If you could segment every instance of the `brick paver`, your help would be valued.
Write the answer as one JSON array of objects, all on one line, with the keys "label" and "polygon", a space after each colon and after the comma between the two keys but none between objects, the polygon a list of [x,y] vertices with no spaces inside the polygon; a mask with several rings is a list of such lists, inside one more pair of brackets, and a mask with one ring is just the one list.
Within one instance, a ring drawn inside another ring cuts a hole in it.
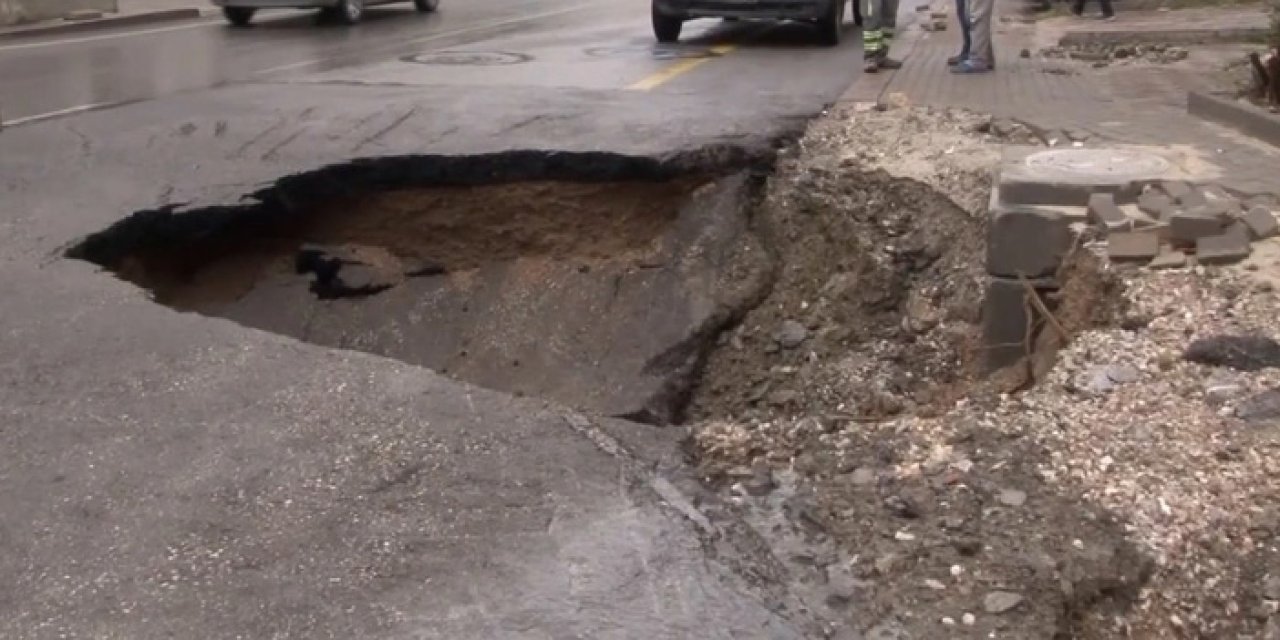
[{"label": "brick paver", "polygon": [[[923,32],[912,24],[893,52],[905,60],[901,70],[862,78],[843,96],[842,101],[899,103],[964,108],[1021,121],[1037,128],[1088,132],[1089,144],[1116,143],[1162,145],[1186,145],[1223,170],[1222,186],[1247,194],[1280,193],[1280,150],[1237,133],[1186,114],[1187,91],[1214,89],[1217,73],[1191,61],[1170,65],[1131,65],[1096,69],[1086,62],[1020,56],[1024,48],[1035,54],[1038,25],[1010,17],[1018,8],[1015,0],[1006,0],[1001,9],[1006,15],[996,29],[997,69],[995,73],[973,76],[951,75],[944,61],[959,48],[959,36],[953,24],[944,32]],[[934,4],[932,11],[945,11],[943,4]]]}]

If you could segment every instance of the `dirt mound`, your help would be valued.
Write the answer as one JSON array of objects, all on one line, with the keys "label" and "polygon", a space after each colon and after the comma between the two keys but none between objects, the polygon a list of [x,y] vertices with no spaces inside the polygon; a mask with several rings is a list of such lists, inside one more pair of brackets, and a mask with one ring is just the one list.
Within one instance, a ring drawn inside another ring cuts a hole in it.
[{"label": "dirt mound", "polygon": [[[771,543],[791,572],[812,581],[808,603],[836,628],[875,638],[1012,637],[1045,638],[1075,637],[1081,612],[1103,613],[1127,607],[1151,572],[1151,561],[1125,538],[1123,527],[1110,514],[1038,475],[1039,465],[1053,454],[1021,435],[1017,422],[992,423],[987,412],[1009,399],[1007,380],[979,379],[975,346],[985,278],[984,213],[992,152],[982,119],[968,114],[908,109],[841,114],[817,123],[800,144],[804,151],[782,161],[756,217],[780,266],[772,292],[712,353],[690,410],[696,422],[689,448],[703,476],[727,495]],[[1091,256],[1079,254],[1066,279],[1061,300],[1048,301],[1070,334],[1108,315],[1110,290]],[[1047,345],[1046,368],[1057,345]],[[1026,370],[1014,386],[1026,385]]]},{"label": "dirt mound", "polygon": [[982,224],[943,196],[920,182],[848,166],[834,171],[810,167],[776,180],[759,217],[781,266],[773,291],[712,353],[690,409],[695,420],[727,416],[749,419],[835,410],[852,419],[878,419],[905,411],[928,411],[954,400],[951,388],[970,374],[968,362],[982,297]]}]

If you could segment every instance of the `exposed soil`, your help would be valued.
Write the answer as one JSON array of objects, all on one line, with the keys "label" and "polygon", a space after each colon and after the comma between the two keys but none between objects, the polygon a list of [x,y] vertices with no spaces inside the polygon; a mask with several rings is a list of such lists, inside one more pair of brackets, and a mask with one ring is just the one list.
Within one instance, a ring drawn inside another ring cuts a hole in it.
[{"label": "exposed soil", "polygon": [[[703,474],[769,539],[794,574],[814,576],[810,606],[830,619],[836,637],[926,638],[961,637],[1057,638],[1081,635],[1080,619],[1123,611],[1152,570],[1149,558],[1126,539],[1122,525],[1108,511],[1037,475],[1037,465],[1053,455],[1011,423],[995,425],[982,417],[1049,369],[1064,340],[1057,331],[1041,331],[1032,365],[985,379],[977,375],[980,352],[975,349],[984,281],[983,221],[996,142],[1016,130],[964,112],[917,109],[848,110],[813,124],[797,153],[781,160],[757,216],[782,264],[773,292],[713,352],[694,400],[691,448]],[[1094,256],[1081,251],[1067,264],[1058,298],[1044,301],[1067,336],[1112,321],[1115,286]]]},{"label": "exposed soil", "polygon": [[685,406],[692,377],[717,333],[756,303],[769,283],[773,264],[750,225],[750,210],[758,182],[742,169],[754,156],[719,148],[663,160],[596,154],[510,152],[485,156],[384,159],[376,172],[360,162],[283,179],[242,206],[140,212],[70,250],[149,290],[160,304],[216,316],[324,346],[361,350],[429,368],[472,383],[520,395],[537,395],[596,413],[661,424],[676,420]]},{"label": "exposed soil", "polygon": [[[877,419],[903,412],[927,411],[954,401],[951,388],[971,373],[967,369],[982,297],[982,224],[927,186],[909,179],[895,179],[882,171],[864,172],[848,162],[839,168],[809,167],[793,174],[785,163],[764,206],[763,219],[782,266],[772,294],[726,337],[711,357],[692,405],[692,417],[735,416],[754,419],[777,415],[804,415],[821,408],[856,419]],[[781,336],[787,322],[802,328],[805,336],[794,345]]]},{"label": "exposed soil", "polygon": [[466,272],[484,265],[524,258],[626,259],[653,249],[652,244],[673,221],[681,204],[700,182],[694,178],[666,182],[581,183],[548,181],[476,186],[449,186],[376,192],[325,203],[304,216],[240,233],[229,233],[170,247],[152,247],[126,256],[116,268],[119,275],[154,292],[157,302],[183,309],[210,311],[239,299],[265,277],[293,272],[295,253],[305,244],[344,246],[355,262],[372,266],[391,277],[433,264],[448,272]]}]

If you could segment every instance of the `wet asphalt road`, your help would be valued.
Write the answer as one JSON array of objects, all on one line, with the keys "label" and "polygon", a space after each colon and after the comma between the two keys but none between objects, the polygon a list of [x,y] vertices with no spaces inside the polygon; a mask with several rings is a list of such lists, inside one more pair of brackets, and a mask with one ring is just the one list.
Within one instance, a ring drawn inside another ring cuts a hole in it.
[{"label": "wet asphalt road", "polygon": [[[369,8],[364,21],[355,27],[319,23],[315,11],[261,11],[251,29],[231,29],[218,16],[185,23],[133,27],[43,38],[0,38],[0,113],[6,122],[19,123],[68,112],[232,84],[321,79],[328,82],[563,86],[648,91],[664,88],[704,92],[711,98],[742,94],[801,92],[828,99],[852,80],[859,62],[857,30],[850,24],[844,45],[835,49],[819,47],[808,26],[702,21],[688,24],[681,46],[656,46],[650,33],[647,4],[636,0],[520,0],[445,0],[437,13],[419,14],[408,3]],[[470,60],[450,58],[447,64],[420,64],[403,58],[443,51],[502,53]]]},{"label": "wet asphalt road", "polygon": [[[38,40],[0,39],[0,176],[0,445],[0,576],[0,637],[7,638],[599,638],[804,638],[802,608],[730,570],[774,566],[745,542],[708,555],[703,520],[666,479],[637,473],[678,457],[678,431],[643,429],[614,421],[568,422],[558,406],[463,385],[419,368],[342,349],[331,349],[154,304],[134,287],[64,255],[65,248],[139,210],[235,205],[280,178],[384,156],[405,164],[431,156],[543,149],[661,156],[694,149],[771,144],[839,97],[858,72],[860,48],[852,24],[844,46],[820,48],[803,25],[693,23],[680,47],[655,47],[646,4],[636,0],[444,0],[439,15],[419,16],[409,6],[373,9],[357,28],[317,27],[309,14],[282,14],[241,32],[214,20]],[[632,451],[600,444],[606,431]]]}]

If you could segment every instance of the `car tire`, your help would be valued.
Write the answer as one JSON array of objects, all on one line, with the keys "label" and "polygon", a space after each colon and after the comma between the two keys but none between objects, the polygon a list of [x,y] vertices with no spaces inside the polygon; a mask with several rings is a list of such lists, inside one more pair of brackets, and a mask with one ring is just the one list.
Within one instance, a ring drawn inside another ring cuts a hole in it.
[{"label": "car tire", "polygon": [[684,20],[682,17],[669,15],[661,12],[656,3],[652,7],[652,22],[654,34],[658,42],[663,43],[674,43],[678,41],[682,28]]},{"label": "car tire", "polygon": [[234,26],[241,27],[245,27],[250,24],[257,9],[246,7],[232,7],[228,6],[223,8],[223,13],[228,22]]},{"label": "car tire", "polygon": [[363,0],[338,0],[338,4],[334,8],[334,16],[341,22],[348,25],[358,24],[363,16],[364,8],[364,4]]},{"label": "car tire", "polygon": [[439,0],[413,0],[413,4],[418,11],[426,13],[435,12],[438,8],[439,4]]},{"label": "car tire", "polygon": [[841,40],[843,29],[844,6],[848,0],[832,0],[828,14],[818,20],[819,40],[824,46],[837,46]]}]

